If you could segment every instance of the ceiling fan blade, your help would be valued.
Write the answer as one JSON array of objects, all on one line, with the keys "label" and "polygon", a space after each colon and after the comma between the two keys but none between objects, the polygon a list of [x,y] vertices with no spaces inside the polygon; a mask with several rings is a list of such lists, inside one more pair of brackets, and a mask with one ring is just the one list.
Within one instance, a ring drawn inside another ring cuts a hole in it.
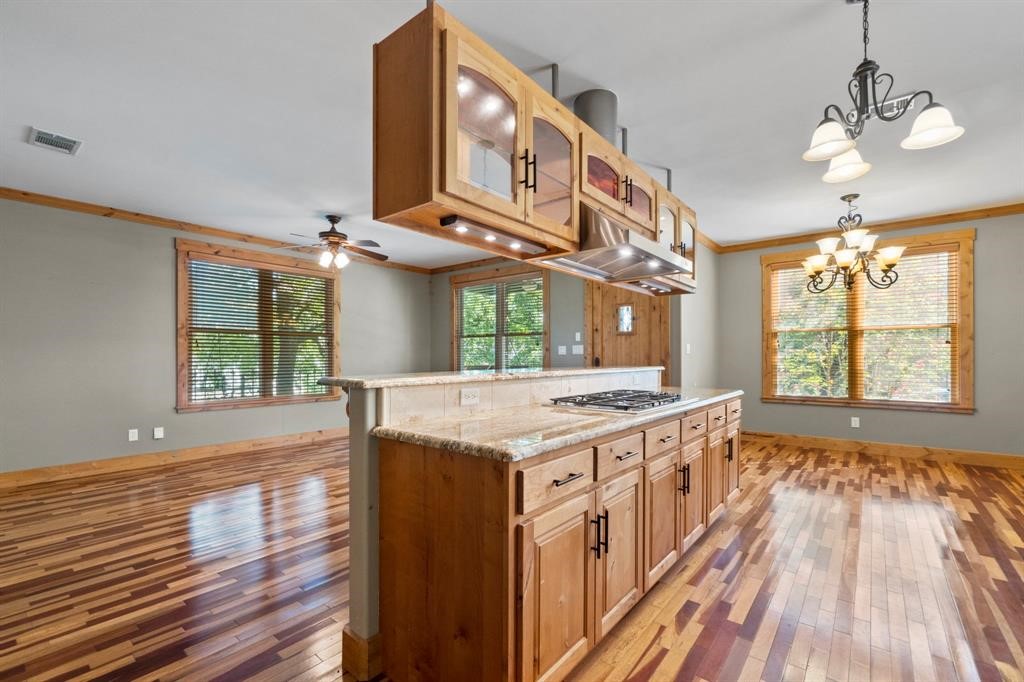
[{"label": "ceiling fan blade", "polygon": [[271,251],[278,251],[299,249],[310,248],[315,248],[319,247],[319,244],[311,244],[309,245],[297,245],[278,247],[273,248]]},{"label": "ceiling fan blade", "polygon": [[348,251],[361,255],[375,259],[380,261],[384,261],[388,260],[388,256],[363,249],[347,243],[347,244],[342,245],[342,248]]},{"label": "ceiling fan blade", "polygon": [[292,236],[300,237],[300,238],[313,240],[317,240],[320,238],[313,236],[306,235],[295,233],[288,233]]},{"label": "ceiling fan blade", "polygon": [[380,248],[380,244],[373,240],[349,240],[345,243],[352,245],[361,247],[365,247]]}]

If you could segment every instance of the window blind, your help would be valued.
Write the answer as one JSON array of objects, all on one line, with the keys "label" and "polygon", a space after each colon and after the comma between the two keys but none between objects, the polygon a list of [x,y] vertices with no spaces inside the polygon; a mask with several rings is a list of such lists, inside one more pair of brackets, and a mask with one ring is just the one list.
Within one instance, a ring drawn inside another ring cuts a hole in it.
[{"label": "window blind", "polygon": [[319,378],[334,373],[334,281],[330,278],[277,270],[259,265],[231,264],[190,254],[186,260],[187,292],[186,308],[187,366],[186,393],[188,406],[227,404],[240,402],[283,401],[289,398],[331,394],[331,388],[317,384]]},{"label": "window blind", "polygon": [[456,366],[461,370],[488,369],[500,370],[542,368],[544,361],[544,335],[545,329],[543,276],[539,273],[514,278],[463,285],[457,288],[455,298],[455,330]]},{"label": "window blind", "polygon": [[899,281],[889,289],[875,289],[860,274],[851,292],[844,289],[840,282],[823,294],[809,293],[806,288],[807,279],[799,263],[782,264],[771,271],[770,348],[775,395],[813,398],[951,404],[959,402],[960,303],[960,276],[957,246],[920,248],[905,255],[898,267]]}]

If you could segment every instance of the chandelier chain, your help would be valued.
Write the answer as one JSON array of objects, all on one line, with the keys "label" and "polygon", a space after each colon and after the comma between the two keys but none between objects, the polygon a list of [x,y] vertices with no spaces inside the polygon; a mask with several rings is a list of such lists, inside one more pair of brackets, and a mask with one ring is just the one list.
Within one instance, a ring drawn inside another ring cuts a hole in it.
[{"label": "chandelier chain", "polygon": [[867,55],[869,39],[869,21],[868,17],[869,9],[869,0],[863,0],[863,19],[862,23],[863,29],[864,58],[866,61],[868,57]]}]

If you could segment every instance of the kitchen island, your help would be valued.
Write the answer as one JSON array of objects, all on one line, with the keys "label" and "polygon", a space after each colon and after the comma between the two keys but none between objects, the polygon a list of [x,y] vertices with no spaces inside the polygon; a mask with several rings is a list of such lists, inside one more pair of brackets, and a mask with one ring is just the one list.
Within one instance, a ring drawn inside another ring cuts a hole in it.
[{"label": "kitchen island", "polygon": [[[567,675],[722,513],[739,484],[740,390],[688,389],[688,401],[638,413],[601,412],[546,405],[551,398],[575,393],[630,388],[658,390],[659,367],[544,372],[521,377],[444,374],[432,377],[344,380],[352,404],[353,468],[360,457],[374,464],[373,482],[379,484],[379,504],[374,504],[379,557],[373,598],[379,596],[378,631],[365,647],[346,629],[346,650],[369,656],[371,668],[393,679],[496,680],[557,679]],[[365,426],[366,451],[358,454],[357,431]],[[359,478],[353,471],[353,502]]]}]

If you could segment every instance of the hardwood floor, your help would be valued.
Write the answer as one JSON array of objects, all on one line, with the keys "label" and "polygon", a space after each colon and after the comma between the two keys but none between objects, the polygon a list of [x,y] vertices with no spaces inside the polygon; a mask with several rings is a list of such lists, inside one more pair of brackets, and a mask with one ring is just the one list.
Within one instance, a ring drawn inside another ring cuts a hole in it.
[{"label": "hardwood floor", "polygon": [[598,647],[574,677],[581,680],[893,680],[1024,680],[1024,472],[799,448],[760,438],[745,439],[741,497],[703,540]]},{"label": "hardwood floor", "polygon": [[313,446],[298,446],[0,491],[0,679],[125,679],[268,680],[341,678],[341,630],[347,619],[348,501],[347,439]]},{"label": "hardwood floor", "polygon": [[[575,676],[579,679],[787,680],[1024,679],[1024,472],[798,448],[759,437],[744,441],[743,491],[728,513],[601,644]],[[301,446],[0,491],[0,679],[340,679],[341,633],[347,607],[347,441]]]}]

